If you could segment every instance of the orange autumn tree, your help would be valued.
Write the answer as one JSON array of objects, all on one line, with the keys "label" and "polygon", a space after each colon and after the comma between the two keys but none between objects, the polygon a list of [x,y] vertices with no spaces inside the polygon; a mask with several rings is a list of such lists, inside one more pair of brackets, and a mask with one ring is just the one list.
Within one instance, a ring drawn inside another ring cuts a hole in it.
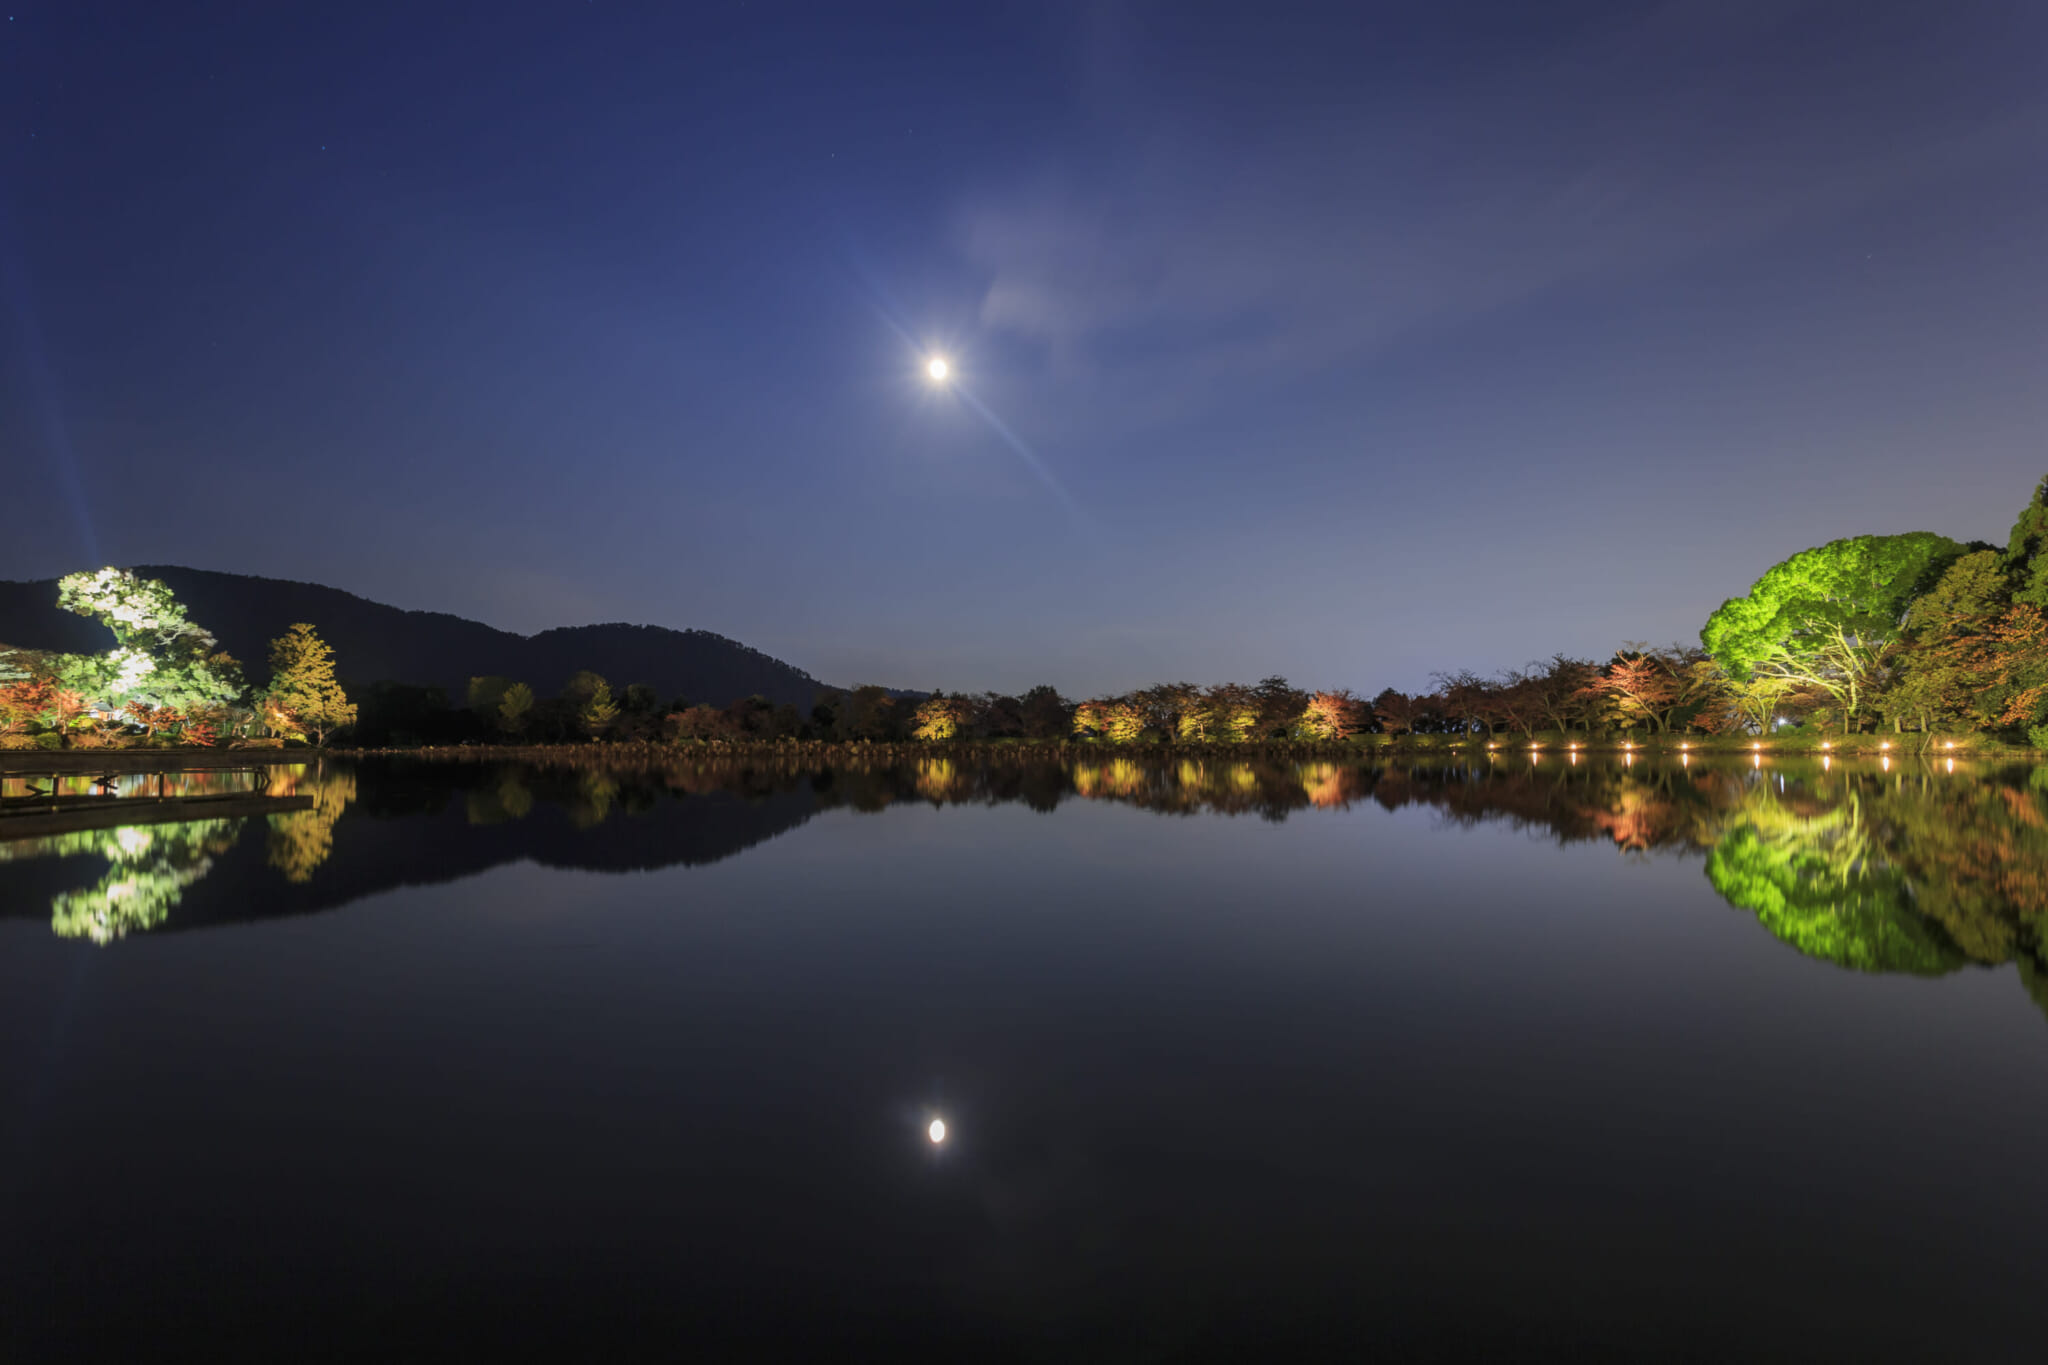
[{"label": "orange autumn tree", "polygon": [[55,681],[47,676],[34,676],[0,688],[0,735],[20,733],[56,707],[58,691]]},{"label": "orange autumn tree", "polygon": [[1585,686],[1585,693],[1606,700],[1625,724],[1645,721],[1655,730],[1668,730],[1668,712],[1680,701],[1681,684],[1662,660],[1645,650],[1620,653]]},{"label": "orange autumn tree", "polygon": [[185,714],[177,708],[169,706],[153,706],[148,703],[139,701],[130,703],[123,708],[123,714],[143,730],[146,736],[153,737],[160,732],[177,728],[185,722]]},{"label": "orange autumn tree", "polygon": [[1297,725],[1304,737],[1321,741],[1337,741],[1347,739],[1364,727],[1363,705],[1347,688],[1333,691],[1318,691],[1312,694]]},{"label": "orange autumn tree", "polygon": [[219,724],[224,718],[222,708],[212,708],[207,710],[188,713],[180,725],[180,738],[185,743],[209,748],[216,743],[219,733]]},{"label": "orange autumn tree", "polygon": [[1935,656],[1971,682],[1971,717],[1982,725],[2033,725],[2048,706],[2048,616],[2038,607],[2023,603],[2011,606],[1978,634],[1955,638],[1936,648]]}]

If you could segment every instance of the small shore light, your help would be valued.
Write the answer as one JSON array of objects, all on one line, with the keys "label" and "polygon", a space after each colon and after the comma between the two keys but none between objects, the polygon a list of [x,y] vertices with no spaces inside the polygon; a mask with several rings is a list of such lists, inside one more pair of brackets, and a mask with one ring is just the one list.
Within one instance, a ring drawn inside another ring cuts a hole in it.
[{"label": "small shore light", "polygon": [[[934,1144],[940,1144],[945,1141],[947,1134],[947,1128],[943,1119],[935,1118],[930,1123],[927,1131],[930,1142]],[[940,364],[944,362],[934,362]]]}]

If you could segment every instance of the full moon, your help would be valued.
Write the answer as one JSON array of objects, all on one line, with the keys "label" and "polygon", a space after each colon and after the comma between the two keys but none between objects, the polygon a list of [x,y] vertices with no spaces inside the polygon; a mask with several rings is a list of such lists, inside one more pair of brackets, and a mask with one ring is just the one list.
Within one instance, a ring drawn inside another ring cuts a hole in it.
[{"label": "full moon", "polygon": [[[929,375],[934,381],[942,381],[946,379],[949,373],[949,365],[945,359],[936,357],[930,360],[926,368]],[[937,1141],[943,1136],[942,1132],[932,1140]]]},{"label": "full moon", "polygon": [[[943,1143],[946,1136],[946,1125],[942,1119],[932,1119],[928,1129],[928,1135],[931,1142],[935,1144]],[[936,367],[943,369],[943,362],[933,362]]]}]

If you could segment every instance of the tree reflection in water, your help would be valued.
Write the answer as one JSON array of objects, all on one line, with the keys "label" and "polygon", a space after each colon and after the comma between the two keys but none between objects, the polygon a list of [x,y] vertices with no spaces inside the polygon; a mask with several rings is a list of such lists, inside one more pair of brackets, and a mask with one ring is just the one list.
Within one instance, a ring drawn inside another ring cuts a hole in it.
[{"label": "tree reflection in water", "polygon": [[176,824],[131,827],[57,836],[51,841],[67,845],[44,853],[96,853],[108,859],[109,870],[91,887],[59,893],[52,901],[52,929],[59,937],[84,938],[103,944],[130,933],[150,929],[164,922],[189,886],[212,870],[213,859],[231,847],[241,832],[242,819],[192,821]]},{"label": "tree reflection in water", "polygon": [[1815,799],[1786,799],[1766,784],[1756,784],[1720,821],[1723,831],[1707,856],[1707,874],[1715,889],[1735,906],[1752,911],[1769,930],[1804,953],[1856,970],[1938,975],[1957,969],[1965,960],[1944,935],[1915,912],[1913,885],[1879,846],[1861,794],[1851,787],[1830,805]]},{"label": "tree reflection in water", "polygon": [[[820,804],[876,812],[899,800],[948,804],[1028,799],[1042,809],[1069,798],[1122,803],[1163,814],[1250,814],[1279,821],[1302,809],[1343,809],[1368,799],[1386,810],[1430,806],[1453,824],[1505,823],[1567,844],[1597,841],[1628,855],[1701,854],[1714,890],[1800,952],[1852,970],[1939,975],[1970,965],[2016,964],[2029,991],[2048,1011],[2048,771],[1954,771],[1954,764],[1902,763],[1872,767],[1797,760],[1672,764],[1646,759],[1576,761],[1517,753],[1436,764],[1342,764],[1116,757],[1038,771],[999,762],[927,758],[911,763],[850,763],[814,780]],[[695,769],[684,785],[692,791],[774,785],[774,769],[756,764],[719,773],[714,765]]]},{"label": "tree reflection in water", "polygon": [[[508,860],[546,831],[523,823],[547,810],[570,847],[556,861],[591,866],[695,864],[737,853],[826,809],[879,812],[895,804],[1023,804],[1043,812],[1075,799],[1125,804],[1164,815],[1253,815],[1276,822],[1306,810],[1431,808],[1452,825],[1506,824],[1566,844],[1597,842],[1630,857],[1699,853],[1714,890],[1798,951],[1852,970],[1937,975],[1971,965],[2017,964],[2028,989],[2048,1008],[2048,770],[1966,770],[1912,761],[1876,767],[1797,760],[1671,763],[1502,752],[1432,763],[1244,761],[1215,757],[1116,755],[1059,765],[950,754],[833,762],[680,758],[662,765],[605,763],[596,751],[562,763],[297,764],[272,770],[268,792],[313,796],[316,807],[267,820],[267,863],[293,885],[315,882],[356,813],[389,820],[431,815],[454,803],[468,838],[490,842],[469,861]],[[241,834],[241,820],[119,829],[0,844],[0,863],[32,856],[101,855],[110,867],[98,886],[59,894],[51,906],[58,932],[100,942],[165,923],[183,894]],[[647,828],[637,818],[658,810],[663,821]]]},{"label": "tree reflection in water", "polygon": [[267,859],[270,866],[283,872],[288,882],[304,884],[332,854],[334,827],[357,794],[355,773],[349,770],[322,766],[309,772],[302,768],[273,782],[270,795],[311,795],[316,803],[312,809],[268,817]]},{"label": "tree reflection in water", "polygon": [[[0,864],[36,858],[97,857],[105,860],[109,869],[93,886],[58,892],[50,901],[52,930],[60,937],[83,938],[99,944],[165,924],[190,887],[212,871],[216,860],[240,840],[248,818],[225,818],[124,826],[0,842]],[[293,883],[305,883],[332,853],[334,827],[356,793],[355,774],[347,768],[295,763],[271,768],[259,786],[269,796],[311,795],[315,808],[268,817],[268,863]],[[130,777],[124,784],[144,795],[161,789],[151,776]],[[179,793],[248,790],[201,781]]]}]

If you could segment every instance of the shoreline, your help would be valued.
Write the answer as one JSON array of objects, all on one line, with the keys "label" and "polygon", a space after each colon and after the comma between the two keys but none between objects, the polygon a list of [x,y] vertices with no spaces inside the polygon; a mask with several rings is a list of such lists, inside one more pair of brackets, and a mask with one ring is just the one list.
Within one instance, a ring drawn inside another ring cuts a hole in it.
[{"label": "shoreline", "polygon": [[1281,741],[1249,744],[1111,743],[1002,740],[925,742],[724,741],[432,746],[409,748],[251,748],[181,747],[0,750],[0,773],[111,773],[173,768],[200,770],[258,768],[338,759],[410,759],[428,762],[616,763],[655,766],[703,760],[894,761],[939,758],[1006,761],[1064,762],[1126,759],[1367,761],[1384,758],[1465,758],[1508,755],[1632,757],[1899,758],[1983,758],[2023,761],[2043,757],[2043,751],[1967,737],[1958,739],[1862,735],[1827,740],[1769,741],[1714,739],[1629,740],[1496,737],[1490,740],[1427,736],[1324,742]]}]

